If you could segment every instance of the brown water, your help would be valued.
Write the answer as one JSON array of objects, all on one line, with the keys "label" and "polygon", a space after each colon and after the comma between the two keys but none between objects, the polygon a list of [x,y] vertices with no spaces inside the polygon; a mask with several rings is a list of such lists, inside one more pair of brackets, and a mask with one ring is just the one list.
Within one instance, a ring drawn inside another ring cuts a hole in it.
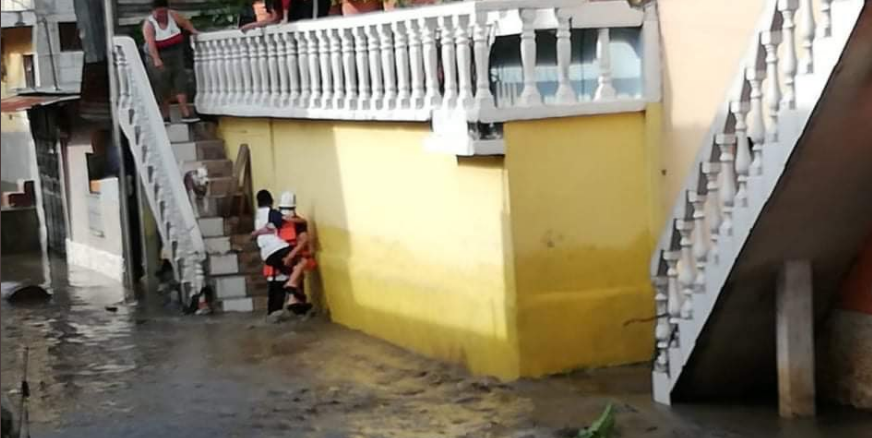
[{"label": "brown water", "polygon": [[[2,325],[2,387],[17,404],[15,390],[21,377],[23,347],[30,346],[29,379],[33,394],[30,405],[34,437],[301,437],[324,438],[357,437],[538,437],[571,436],[574,430],[590,423],[609,402],[616,405],[618,427],[622,437],[872,437],[872,415],[836,410],[811,421],[779,421],[774,406],[699,406],[666,408],[650,402],[650,374],[644,366],[585,372],[507,385],[467,375],[465,371],[419,357],[377,340],[317,318],[270,326],[258,315],[229,315],[209,317],[182,317],[146,300],[124,302],[127,292],[115,282],[87,270],[68,269],[63,263],[53,262],[49,276],[38,259],[6,258],[2,265],[2,279],[47,282],[55,296],[52,303],[39,307],[14,307],[5,302],[0,305]],[[105,306],[118,306],[117,312],[107,311]]]}]

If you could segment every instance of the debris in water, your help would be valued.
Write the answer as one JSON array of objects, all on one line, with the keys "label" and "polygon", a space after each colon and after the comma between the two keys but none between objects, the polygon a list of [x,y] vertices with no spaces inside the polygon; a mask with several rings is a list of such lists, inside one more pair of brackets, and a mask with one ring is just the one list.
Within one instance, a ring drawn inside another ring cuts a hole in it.
[{"label": "debris in water", "polygon": [[18,304],[35,304],[47,302],[51,299],[52,295],[45,289],[38,285],[24,284],[16,282],[3,282],[2,287],[2,297],[11,303]]},{"label": "debris in water", "polygon": [[579,432],[578,438],[611,438],[615,423],[614,416],[614,409],[612,404],[609,404],[605,409],[601,415],[591,426],[584,430]]},{"label": "debris in water", "polygon": [[105,310],[111,312],[116,312],[118,311],[118,307],[116,306],[107,306],[106,305]]}]

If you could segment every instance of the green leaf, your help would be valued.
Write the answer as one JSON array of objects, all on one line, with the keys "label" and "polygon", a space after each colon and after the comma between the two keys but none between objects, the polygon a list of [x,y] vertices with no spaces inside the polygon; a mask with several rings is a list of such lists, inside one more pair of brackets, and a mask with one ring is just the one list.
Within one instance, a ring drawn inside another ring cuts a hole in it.
[{"label": "green leaf", "polygon": [[614,411],[613,405],[610,403],[605,409],[601,415],[591,426],[584,430],[579,432],[578,438],[611,438],[615,424]]}]

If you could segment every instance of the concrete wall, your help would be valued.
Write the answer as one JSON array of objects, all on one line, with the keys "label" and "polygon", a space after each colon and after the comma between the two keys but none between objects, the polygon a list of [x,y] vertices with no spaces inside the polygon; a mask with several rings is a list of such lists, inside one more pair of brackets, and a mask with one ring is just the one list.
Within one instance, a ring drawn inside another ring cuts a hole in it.
[{"label": "concrete wall", "polygon": [[506,166],[509,181],[517,304],[517,318],[522,376],[536,376],[578,367],[601,366],[647,361],[653,355],[652,322],[643,322],[654,316],[653,297],[646,269],[654,237],[659,230],[651,215],[653,195],[649,177],[656,162],[646,139],[646,113],[621,114],[505,124]]},{"label": "concrete wall", "polygon": [[653,121],[641,113],[506,124],[507,156],[465,158],[424,152],[423,141],[430,129],[424,124],[359,123],[222,118],[219,129],[228,146],[228,156],[235,157],[240,143],[251,145],[254,188],[296,191],[301,213],[312,221],[318,242],[321,285],[334,320],[431,357],[462,364],[475,372],[510,378],[556,372],[580,366],[600,366],[649,360],[652,352],[652,322],[636,322],[653,317],[653,302],[646,272],[654,231],[653,177],[659,121],[655,107]]},{"label": "concrete wall", "polygon": [[706,133],[713,119],[716,107],[723,102],[728,88],[739,69],[739,59],[745,54],[765,0],[658,0],[658,6],[661,25],[664,104],[663,125],[664,132],[661,165],[664,172],[660,206],[664,212],[670,211]]},{"label": "concrete wall", "polygon": [[26,83],[23,59],[23,55],[34,53],[33,38],[34,27],[19,27],[17,28],[6,28],[2,29],[2,60],[6,74],[3,82],[3,95],[4,97],[12,90],[25,87]]}]

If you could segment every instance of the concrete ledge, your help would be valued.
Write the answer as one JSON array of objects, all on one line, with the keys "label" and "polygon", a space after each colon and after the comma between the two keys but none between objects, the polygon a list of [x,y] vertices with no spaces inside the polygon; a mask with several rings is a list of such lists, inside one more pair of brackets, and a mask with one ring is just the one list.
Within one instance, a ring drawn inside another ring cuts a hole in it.
[{"label": "concrete ledge", "polygon": [[123,281],[124,271],[124,261],[122,256],[114,254],[67,239],[66,241],[67,261],[68,264],[82,267],[96,271],[108,277],[118,281]]}]

